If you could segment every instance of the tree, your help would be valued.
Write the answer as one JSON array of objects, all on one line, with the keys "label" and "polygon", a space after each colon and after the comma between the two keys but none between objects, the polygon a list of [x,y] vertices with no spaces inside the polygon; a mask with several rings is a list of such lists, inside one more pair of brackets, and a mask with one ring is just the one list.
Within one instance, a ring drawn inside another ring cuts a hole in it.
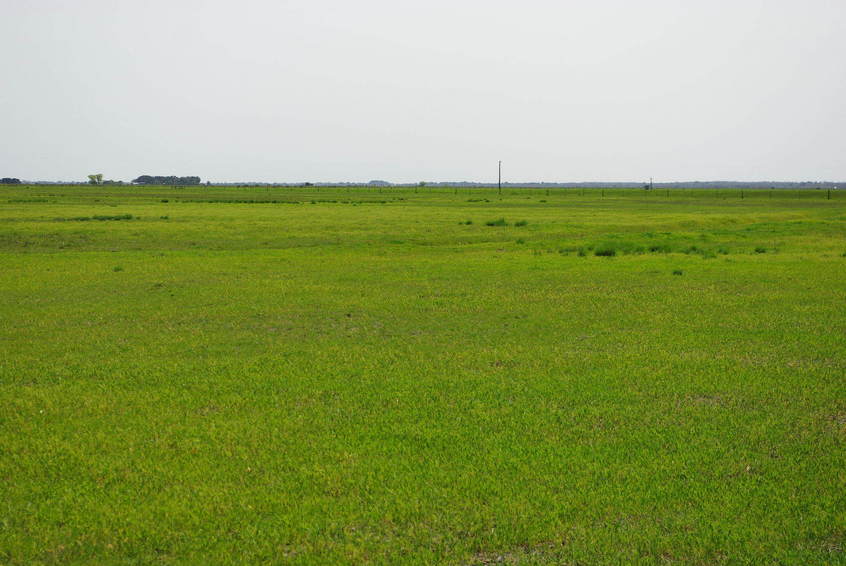
[{"label": "tree", "polygon": [[4,178],[0,178],[0,184],[19,184],[21,183],[20,179],[16,178],[10,178],[6,177]]},{"label": "tree", "polygon": [[103,176],[102,172],[97,174],[92,174],[88,175],[89,180],[89,184],[95,185],[99,185],[103,184]]},{"label": "tree", "polygon": [[166,185],[199,185],[201,181],[199,176],[191,176],[179,177],[174,175],[166,176],[158,176],[142,175],[132,180],[132,183],[139,184]]}]

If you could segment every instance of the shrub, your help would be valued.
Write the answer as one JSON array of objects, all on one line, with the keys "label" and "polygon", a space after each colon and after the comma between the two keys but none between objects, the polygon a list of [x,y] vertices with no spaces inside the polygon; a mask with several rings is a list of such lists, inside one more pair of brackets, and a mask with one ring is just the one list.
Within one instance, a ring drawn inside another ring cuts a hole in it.
[{"label": "shrub", "polygon": [[683,275],[683,271],[679,269],[677,269],[672,272],[673,276],[674,275],[680,276]]},{"label": "shrub", "polygon": [[529,223],[525,220],[520,220],[515,223],[514,226],[518,227],[522,227],[527,225]]},{"label": "shrub", "polygon": [[117,266],[113,267],[113,269],[114,272],[119,272],[123,271],[123,267],[121,266]]},{"label": "shrub", "polygon": [[525,240],[521,238],[520,238],[516,240],[517,245],[518,244],[524,244],[525,242]]},{"label": "shrub", "polygon": [[580,257],[584,257],[587,255],[586,251],[584,247],[580,247],[577,252],[577,255]]},{"label": "shrub", "polygon": [[610,257],[616,256],[617,252],[615,248],[607,245],[603,245],[596,249],[594,252],[595,256]]},{"label": "shrub", "polygon": [[760,254],[767,253],[767,249],[763,247],[759,246],[755,248],[754,251],[756,254]]},{"label": "shrub", "polygon": [[498,226],[496,227],[508,226],[508,224],[504,218],[502,218],[495,220],[486,222],[486,226]]}]

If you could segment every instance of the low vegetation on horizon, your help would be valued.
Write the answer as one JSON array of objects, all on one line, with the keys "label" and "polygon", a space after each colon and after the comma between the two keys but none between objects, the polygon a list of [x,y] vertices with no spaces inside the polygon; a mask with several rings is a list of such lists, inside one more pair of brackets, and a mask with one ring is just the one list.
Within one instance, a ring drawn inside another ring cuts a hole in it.
[{"label": "low vegetation on horizon", "polygon": [[297,564],[846,564],[846,196],[842,192],[746,190],[487,189],[454,187],[245,188],[193,186],[0,186],[0,564],[288,563]]}]

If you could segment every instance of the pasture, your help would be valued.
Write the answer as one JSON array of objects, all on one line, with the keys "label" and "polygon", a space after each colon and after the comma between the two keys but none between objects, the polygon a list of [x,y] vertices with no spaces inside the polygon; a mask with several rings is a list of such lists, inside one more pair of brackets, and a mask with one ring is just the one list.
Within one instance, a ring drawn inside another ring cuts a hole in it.
[{"label": "pasture", "polygon": [[640,190],[496,189],[2,186],[0,192],[0,562],[7,564],[708,564],[846,564],[846,194],[815,191]]}]

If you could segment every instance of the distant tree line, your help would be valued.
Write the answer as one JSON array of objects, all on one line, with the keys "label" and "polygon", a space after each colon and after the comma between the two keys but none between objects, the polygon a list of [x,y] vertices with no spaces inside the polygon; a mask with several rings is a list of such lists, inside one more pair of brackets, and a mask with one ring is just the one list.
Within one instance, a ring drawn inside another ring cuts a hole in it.
[{"label": "distant tree line", "polygon": [[16,178],[15,178],[3,177],[5,178],[0,178],[0,184],[19,184],[21,183],[20,179]]},{"label": "distant tree line", "polygon": [[131,181],[135,184],[164,185],[198,185],[201,181],[200,177],[196,176],[186,176],[182,177],[176,176],[158,176],[142,175]]}]

